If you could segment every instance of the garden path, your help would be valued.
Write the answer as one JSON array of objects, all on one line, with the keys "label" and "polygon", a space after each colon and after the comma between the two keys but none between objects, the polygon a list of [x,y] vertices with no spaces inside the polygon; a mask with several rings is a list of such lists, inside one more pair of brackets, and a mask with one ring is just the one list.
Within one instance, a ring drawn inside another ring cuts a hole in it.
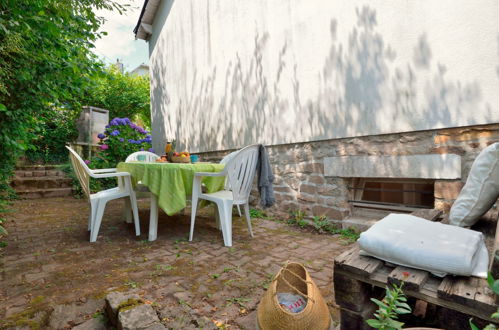
[{"label": "garden path", "polygon": [[16,326],[69,328],[89,318],[99,316],[106,293],[116,290],[139,294],[142,298],[152,304],[165,326],[176,329],[217,328],[215,324],[231,324],[230,329],[253,329],[257,305],[273,275],[287,259],[304,263],[326,299],[334,319],[338,321],[338,312],[333,301],[334,297],[332,282],[333,258],[349,247],[339,236],[315,234],[273,220],[253,219],[255,237],[250,239],[244,220],[234,217],[233,248],[224,247],[220,232],[216,228],[210,208],[203,209],[197,221],[193,243],[187,241],[190,215],[169,217],[162,213],[159,219],[158,241],[147,242],[148,200],[139,201],[142,237],[135,237],[132,225],[122,222],[121,201],[112,202],[108,205],[97,242],[89,243],[86,228],[88,206],[86,201],[67,197],[17,201],[12,206],[13,212],[8,214],[6,226],[10,234],[4,238],[8,246],[0,249],[0,328]]}]

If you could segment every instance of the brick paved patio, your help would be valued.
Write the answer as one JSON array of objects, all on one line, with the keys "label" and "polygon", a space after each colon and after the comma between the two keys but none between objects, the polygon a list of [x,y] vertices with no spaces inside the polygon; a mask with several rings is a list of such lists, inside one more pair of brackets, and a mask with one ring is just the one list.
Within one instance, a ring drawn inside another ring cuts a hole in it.
[{"label": "brick paved patio", "polygon": [[171,217],[161,214],[159,220],[158,241],[147,242],[148,216],[148,200],[139,201],[142,232],[141,237],[135,237],[132,224],[123,223],[121,215],[121,200],[108,204],[98,240],[94,244],[89,243],[86,228],[88,209],[87,201],[67,197],[46,199],[17,201],[13,205],[14,212],[7,214],[8,246],[1,249],[0,327],[70,328],[93,316],[98,318],[106,293],[115,290],[136,293],[153,305],[164,325],[174,329],[216,328],[215,324],[229,324],[231,329],[253,329],[257,305],[272,276],[286,260],[302,262],[308,268],[331,308],[333,319],[338,320],[333,298],[332,278],[333,258],[349,247],[340,237],[309,233],[272,220],[253,219],[255,237],[250,239],[244,220],[234,217],[233,248],[224,247],[221,234],[216,228],[211,208],[204,209],[197,220],[193,242],[187,242],[190,217],[186,215]]}]

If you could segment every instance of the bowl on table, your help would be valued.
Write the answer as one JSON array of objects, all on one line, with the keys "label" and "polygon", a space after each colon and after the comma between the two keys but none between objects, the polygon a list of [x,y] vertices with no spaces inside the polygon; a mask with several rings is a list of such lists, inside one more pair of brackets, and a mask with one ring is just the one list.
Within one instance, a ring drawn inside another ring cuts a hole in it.
[{"label": "bowl on table", "polygon": [[172,156],[171,158],[171,162],[176,163],[190,163],[191,161],[190,157],[184,156],[185,157],[179,156]]}]

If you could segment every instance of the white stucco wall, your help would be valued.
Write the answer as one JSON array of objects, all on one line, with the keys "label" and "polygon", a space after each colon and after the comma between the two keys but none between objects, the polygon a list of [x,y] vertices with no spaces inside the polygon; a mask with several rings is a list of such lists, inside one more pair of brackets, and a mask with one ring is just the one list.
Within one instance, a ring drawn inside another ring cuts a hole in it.
[{"label": "white stucco wall", "polygon": [[499,0],[344,1],[264,0],[164,0],[154,22],[150,48],[153,142],[155,148],[162,149],[165,139],[175,137],[192,152],[235,148],[253,143],[276,144],[375,134],[472,125],[499,122]]}]

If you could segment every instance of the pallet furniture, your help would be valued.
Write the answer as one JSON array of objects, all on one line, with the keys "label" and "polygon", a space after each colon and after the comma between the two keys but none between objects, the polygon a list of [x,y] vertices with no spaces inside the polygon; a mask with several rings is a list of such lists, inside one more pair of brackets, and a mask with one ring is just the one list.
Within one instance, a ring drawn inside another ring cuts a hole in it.
[{"label": "pallet furniture", "polygon": [[[447,276],[443,278],[436,277],[425,271],[400,266],[388,265],[378,259],[359,255],[359,248],[356,243],[354,247],[334,259],[334,281],[335,299],[341,310],[341,329],[349,330],[354,329],[370,329],[365,321],[373,317],[373,313],[377,308],[369,298],[382,298],[385,293],[384,288],[389,284],[397,284],[409,273],[409,277],[404,280],[404,292],[421,306],[438,306],[438,312],[445,315],[441,318],[445,324],[437,325],[447,329],[469,329],[468,318],[481,319],[482,323],[495,321],[489,317],[497,310],[497,298],[487,284],[486,280],[473,277]],[[499,255],[499,222],[495,213],[480,224],[487,237],[487,244],[491,257],[491,270],[495,277],[499,278],[499,259],[494,257]],[[441,212],[434,210],[415,211],[413,214],[431,221],[436,221],[440,219]],[[449,322],[456,323],[449,326]]]}]

